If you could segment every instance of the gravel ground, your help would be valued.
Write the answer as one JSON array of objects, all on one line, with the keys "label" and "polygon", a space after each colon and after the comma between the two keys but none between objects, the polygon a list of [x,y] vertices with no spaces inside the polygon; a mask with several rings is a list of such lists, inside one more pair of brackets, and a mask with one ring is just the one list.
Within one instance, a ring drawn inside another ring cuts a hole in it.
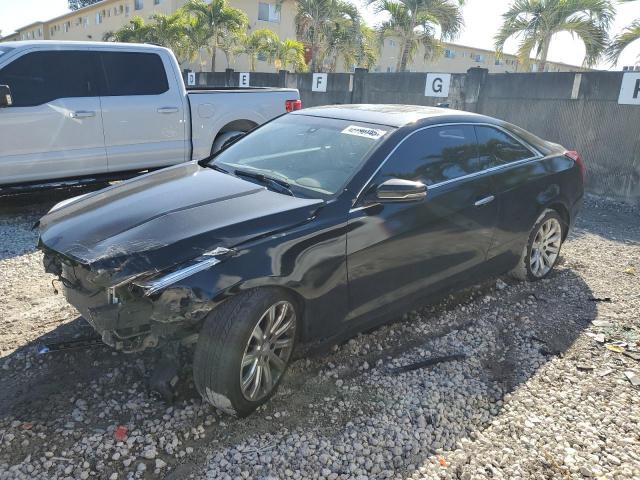
[{"label": "gravel ground", "polygon": [[[640,331],[640,209],[589,198],[577,227],[563,249],[562,262],[550,279],[530,285],[503,278],[464,291],[325,352],[294,362],[277,396],[248,419],[234,420],[201,403],[186,370],[177,401],[171,406],[147,392],[146,382],[155,359],[153,353],[123,355],[102,347],[37,355],[38,344],[49,339],[71,338],[88,331],[87,325],[53,290],[51,276],[44,275],[31,226],[56,198],[41,196],[0,206],[0,479],[31,478],[142,478],[279,479],[283,478],[368,479],[593,478],[640,479],[640,385]],[[430,358],[456,354],[464,357],[404,372],[395,369]]]}]

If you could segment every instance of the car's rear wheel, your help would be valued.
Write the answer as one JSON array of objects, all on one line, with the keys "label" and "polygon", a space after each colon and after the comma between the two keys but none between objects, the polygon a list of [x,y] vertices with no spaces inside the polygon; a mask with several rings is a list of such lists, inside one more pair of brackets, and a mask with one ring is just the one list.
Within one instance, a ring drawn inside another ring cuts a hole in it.
[{"label": "car's rear wheel", "polygon": [[231,298],[208,315],[198,339],[194,360],[194,378],[197,389],[205,400],[229,414],[242,417],[248,415],[265,402],[274,394],[287,368],[295,345],[298,319],[296,302],[287,292],[274,288],[262,288],[248,291]]},{"label": "car's rear wheel", "polygon": [[535,281],[540,280],[548,276],[558,261],[562,244],[564,239],[564,222],[556,210],[547,209],[539,218],[533,227],[530,233],[526,244],[523,249],[522,254],[517,266],[511,271],[512,276],[521,280]]}]

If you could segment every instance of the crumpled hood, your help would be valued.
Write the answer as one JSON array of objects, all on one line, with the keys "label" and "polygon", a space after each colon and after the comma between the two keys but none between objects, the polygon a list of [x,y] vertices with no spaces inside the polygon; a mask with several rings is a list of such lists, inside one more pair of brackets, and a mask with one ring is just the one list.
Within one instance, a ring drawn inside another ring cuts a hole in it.
[{"label": "crumpled hood", "polygon": [[321,204],[322,200],[296,198],[270,191],[261,186],[190,162],[148,174],[70,202],[44,216],[39,222],[40,244],[45,250],[55,251],[92,269],[117,269],[123,276],[151,270],[161,270],[198,256],[217,247],[232,248],[251,239],[289,228],[307,221]]}]

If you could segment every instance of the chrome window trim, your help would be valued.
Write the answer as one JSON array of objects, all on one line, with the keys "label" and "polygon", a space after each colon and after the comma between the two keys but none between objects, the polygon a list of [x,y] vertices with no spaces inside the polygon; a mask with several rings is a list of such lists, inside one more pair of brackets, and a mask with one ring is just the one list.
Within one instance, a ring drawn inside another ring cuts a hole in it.
[{"label": "chrome window trim", "polygon": [[[489,123],[465,122],[451,122],[425,126],[415,130],[403,138],[385,158],[366,182],[355,197],[352,207],[357,204],[363,193],[372,181],[389,159],[404,142],[415,134],[428,129],[451,126],[485,126],[494,128],[506,134],[535,154],[535,156],[509,163],[466,175],[427,186],[428,189],[434,189],[455,182],[471,178],[511,167],[517,165],[542,159],[544,155],[531,145],[516,136],[501,126]],[[351,212],[360,210],[369,206],[363,206],[350,209]]]}]

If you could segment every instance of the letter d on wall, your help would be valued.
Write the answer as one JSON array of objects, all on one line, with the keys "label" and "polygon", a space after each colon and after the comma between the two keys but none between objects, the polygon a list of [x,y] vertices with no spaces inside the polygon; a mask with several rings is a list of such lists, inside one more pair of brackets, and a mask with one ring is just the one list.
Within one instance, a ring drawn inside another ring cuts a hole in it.
[{"label": "letter d on wall", "polygon": [[250,74],[248,73],[240,73],[239,76],[239,86],[242,87],[249,87],[250,85]]},{"label": "letter d on wall", "polygon": [[327,92],[327,73],[314,73],[312,79],[312,92]]},{"label": "letter d on wall", "polygon": [[425,90],[425,96],[430,97],[436,97],[445,98],[449,96],[449,91],[451,80],[451,74],[427,74]]}]

